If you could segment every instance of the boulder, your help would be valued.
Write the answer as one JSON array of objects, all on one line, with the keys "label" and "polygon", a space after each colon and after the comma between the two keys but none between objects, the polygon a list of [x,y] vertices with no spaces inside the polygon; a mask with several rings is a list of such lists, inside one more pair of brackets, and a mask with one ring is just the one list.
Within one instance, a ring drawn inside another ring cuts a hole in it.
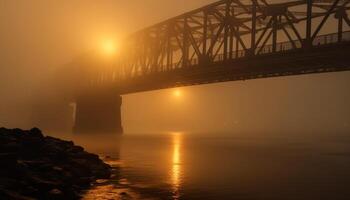
[{"label": "boulder", "polygon": [[34,137],[43,138],[44,137],[40,129],[36,128],[32,128],[29,132],[30,135]]},{"label": "boulder", "polygon": [[19,129],[10,129],[0,128],[0,199],[79,199],[79,192],[88,187],[97,179],[108,179],[111,175],[111,170],[110,166],[106,164],[96,155],[86,152],[83,147],[77,146],[71,141],[67,141],[43,135],[40,129],[36,128],[26,131]]}]

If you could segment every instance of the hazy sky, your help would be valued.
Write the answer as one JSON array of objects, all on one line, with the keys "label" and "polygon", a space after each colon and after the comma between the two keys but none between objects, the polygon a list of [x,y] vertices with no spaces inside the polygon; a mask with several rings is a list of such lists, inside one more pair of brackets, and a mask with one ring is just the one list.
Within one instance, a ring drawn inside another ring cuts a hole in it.
[{"label": "hazy sky", "polygon": [[[0,126],[21,127],[29,127],[33,125],[30,123],[33,88],[39,85],[47,73],[69,62],[75,57],[88,50],[98,48],[99,43],[106,39],[121,40],[126,35],[142,28],[214,1],[206,0],[131,0],[126,1],[114,0],[0,0]],[[174,98],[171,90],[143,93],[125,96],[123,107],[123,119],[125,129],[130,132],[167,130],[178,131],[184,130],[203,131],[270,132],[332,132],[350,132],[350,94],[349,90],[350,72],[328,74],[258,80],[182,88],[182,98]]]},{"label": "hazy sky", "polygon": [[48,72],[69,62],[75,57],[89,50],[98,48],[103,39],[121,40],[124,36],[141,28],[181,13],[188,10],[205,4],[209,1],[189,1],[133,0],[124,1],[118,0],[0,0],[0,84],[1,101],[0,108],[0,125],[21,126],[20,119],[30,117],[27,111],[28,105],[27,99],[31,96],[33,85],[39,85],[43,78]]}]

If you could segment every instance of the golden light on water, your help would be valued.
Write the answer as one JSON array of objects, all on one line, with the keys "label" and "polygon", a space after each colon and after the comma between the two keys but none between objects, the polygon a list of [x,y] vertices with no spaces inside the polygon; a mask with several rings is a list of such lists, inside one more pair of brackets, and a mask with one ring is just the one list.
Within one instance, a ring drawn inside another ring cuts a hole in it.
[{"label": "golden light on water", "polygon": [[181,185],[181,153],[182,137],[182,133],[178,132],[172,134],[173,151],[172,156],[172,166],[171,175],[173,190],[173,196],[174,200],[176,200],[180,198],[180,194],[179,190]]}]

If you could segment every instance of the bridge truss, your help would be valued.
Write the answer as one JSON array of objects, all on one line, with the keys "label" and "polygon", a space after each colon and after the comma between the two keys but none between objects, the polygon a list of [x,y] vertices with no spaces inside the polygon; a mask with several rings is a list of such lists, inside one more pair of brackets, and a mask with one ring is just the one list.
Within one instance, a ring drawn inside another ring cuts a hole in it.
[{"label": "bridge truss", "polygon": [[[272,74],[283,71],[290,74],[294,74],[294,70],[278,70],[270,71],[263,67],[253,73],[254,69],[259,69],[251,64],[247,65],[243,62],[251,62],[255,61],[273,66],[265,61],[269,55],[271,58],[291,55],[289,59],[294,59],[296,54],[303,55],[307,52],[323,52],[329,54],[336,51],[339,46],[331,51],[321,50],[325,47],[331,47],[337,44],[347,45],[350,40],[350,20],[348,14],[350,7],[350,0],[294,0],[290,1],[280,0],[222,0],[165,21],[137,32],[129,36],[123,45],[121,54],[112,66],[100,73],[92,82],[99,83],[113,82],[123,86],[125,93],[156,88],[161,88],[221,81],[254,78],[261,76],[273,76]],[[209,76],[219,73],[223,74],[223,78],[204,79],[199,76]],[[307,69],[298,69],[300,73],[307,73]],[[245,66],[250,72],[241,70]],[[136,89],[125,89],[131,85]],[[321,67],[313,69],[320,71]],[[322,53],[313,55],[318,57]],[[315,56],[313,62],[318,61]],[[287,61],[282,64],[292,63]],[[230,76],[224,75],[231,72]],[[324,72],[328,70],[323,67]],[[147,76],[149,80],[145,82]],[[265,69],[266,73],[262,73]]]}]

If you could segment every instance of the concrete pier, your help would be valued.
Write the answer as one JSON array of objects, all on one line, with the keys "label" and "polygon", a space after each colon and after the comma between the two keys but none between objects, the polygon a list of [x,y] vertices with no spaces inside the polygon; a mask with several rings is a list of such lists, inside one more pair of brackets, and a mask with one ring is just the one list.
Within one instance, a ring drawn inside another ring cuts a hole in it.
[{"label": "concrete pier", "polygon": [[101,91],[96,91],[81,95],[77,98],[76,103],[75,120],[75,124],[73,129],[74,133],[84,134],[85,133],[113,133],[122,134],[123,131],[121,119],[121,113],[122,97],[118,93],[108,90],[103,90]]}]

